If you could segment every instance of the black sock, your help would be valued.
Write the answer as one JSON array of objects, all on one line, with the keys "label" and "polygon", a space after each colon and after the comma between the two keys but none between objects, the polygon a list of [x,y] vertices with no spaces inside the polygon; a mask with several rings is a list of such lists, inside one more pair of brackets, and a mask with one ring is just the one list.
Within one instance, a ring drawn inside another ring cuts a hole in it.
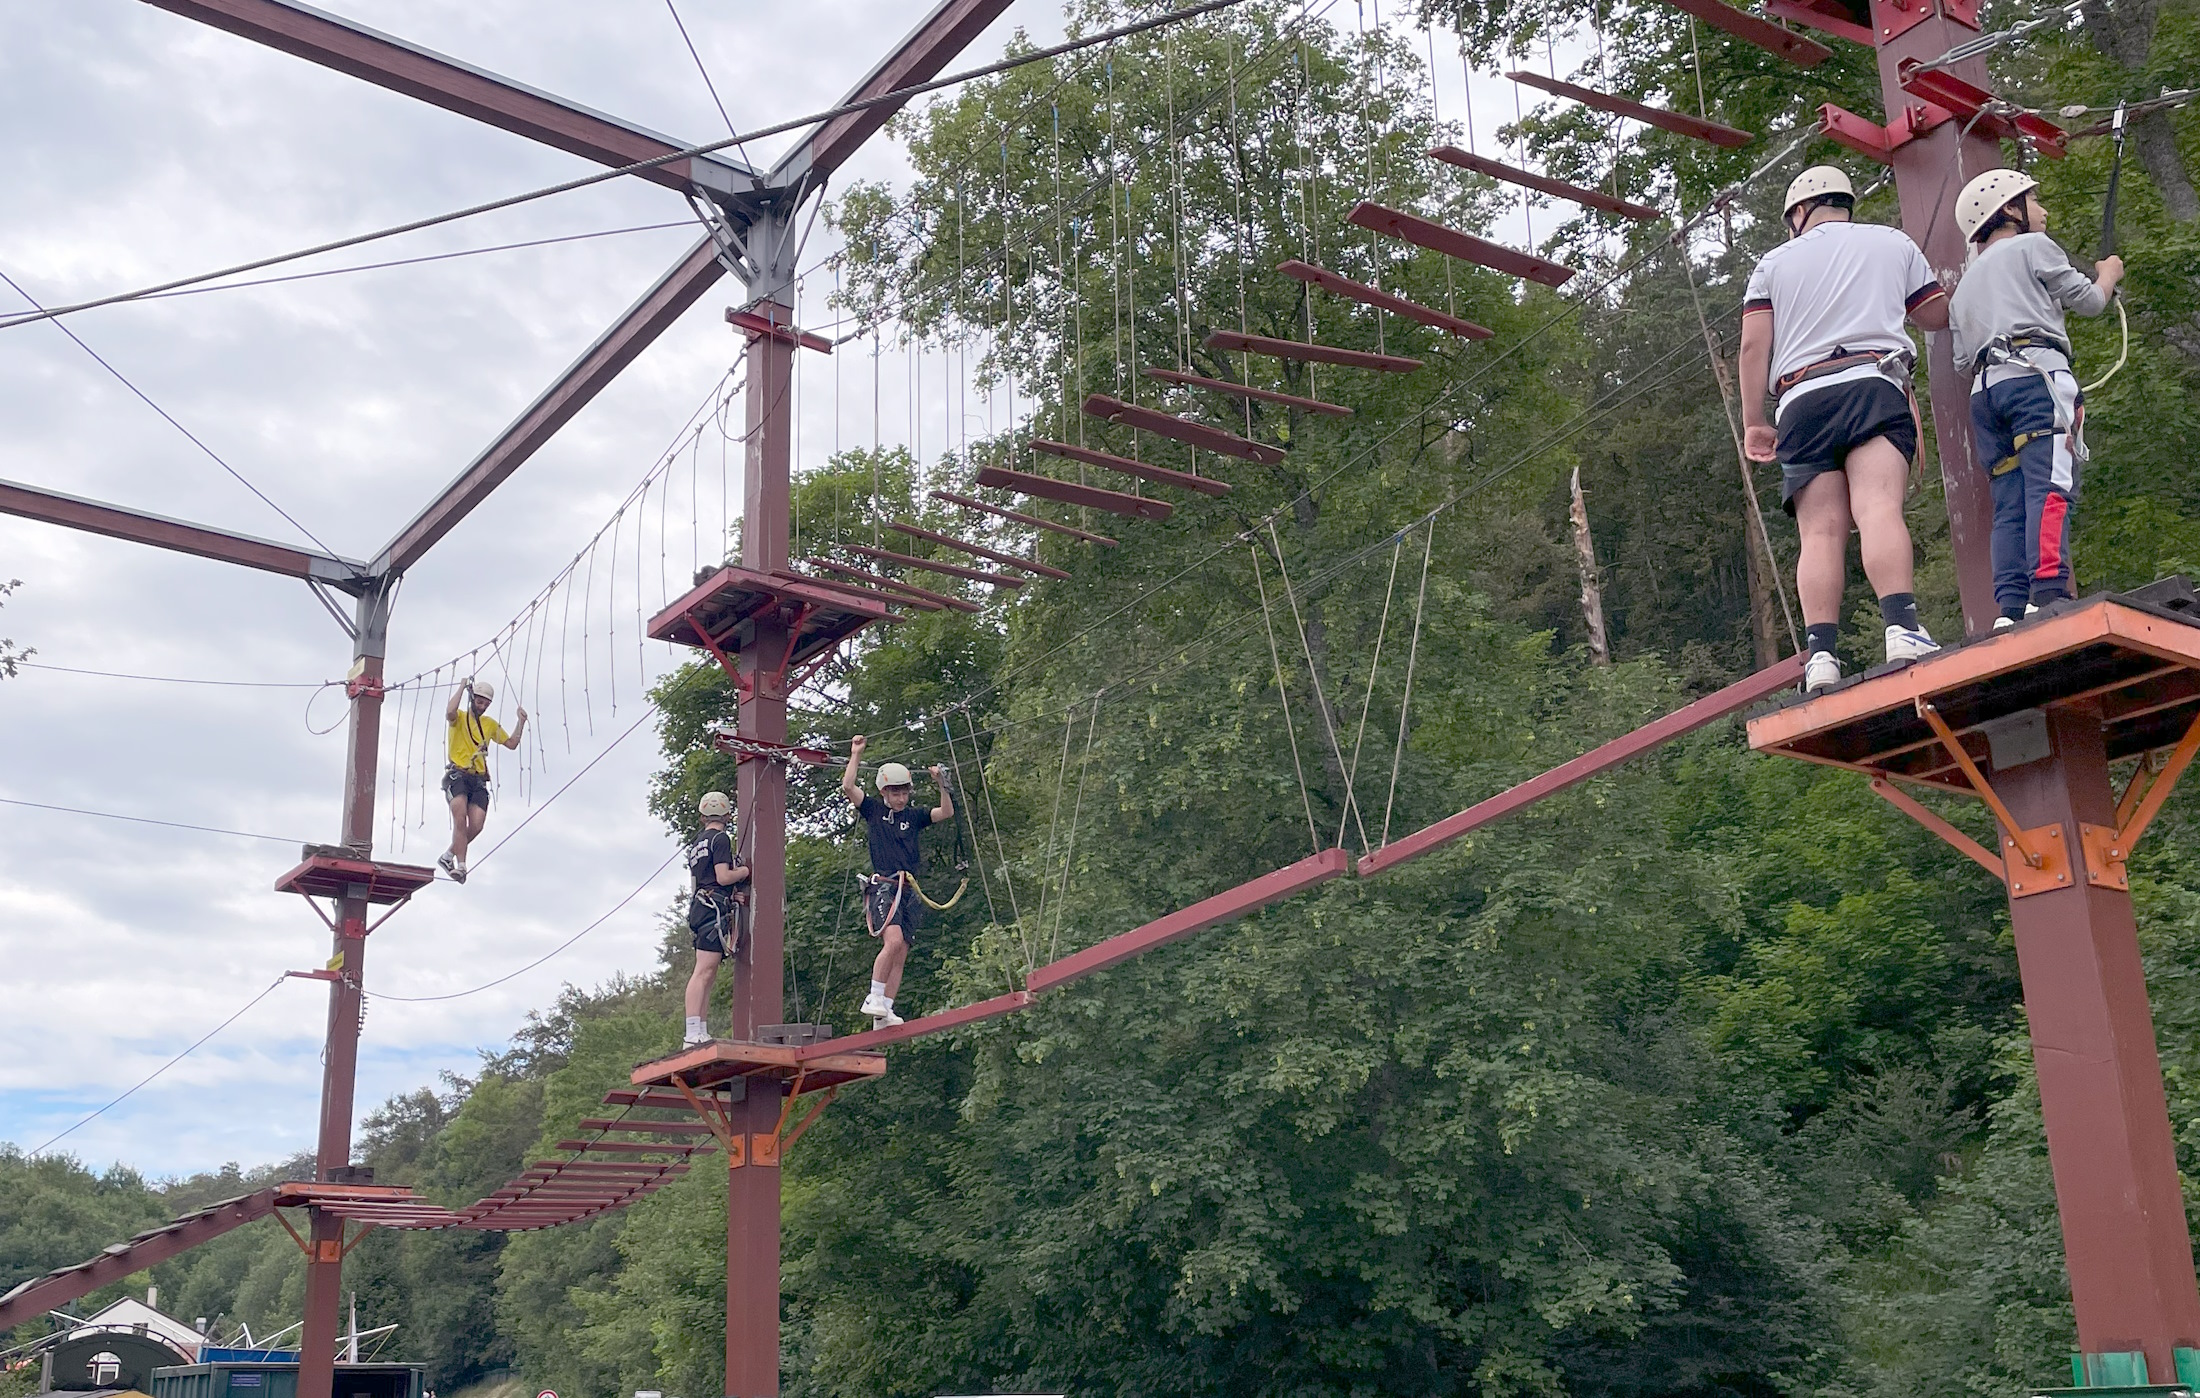
[{"label": "black sock", "polygon": [[2045,583],[2035,582],[2031,589],[2030,598],[2031,604],[2036,607],[2044,607],[2056,601],[2066,600],[2071,595],[2069,590],[2059,581]]},{"label": "black sock", "polygon": [[2020,603],[2004,606],[2001,612],[2003,618],[2013,621],[2022,621],[2026,613],[2025,603]]},{"label": "black sock", "polygon": [[1838,624],[1829,622],[1807,625],[1805,649],[1806,655],[1821,652],[1834,653],[1838,636]]},{"label": "black sock", "polygon": [[1914,592],[1902,592],[1881,596],[1879,603],[1885,623],[1890,626],[1898,626],[1908,630],[1920,630],[1920,625]]}]

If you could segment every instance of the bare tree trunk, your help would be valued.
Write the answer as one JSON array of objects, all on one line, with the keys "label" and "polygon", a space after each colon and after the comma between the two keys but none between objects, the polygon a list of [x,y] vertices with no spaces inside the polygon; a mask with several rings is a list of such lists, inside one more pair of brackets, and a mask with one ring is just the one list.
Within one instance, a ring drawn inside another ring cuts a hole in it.
[{"label": "bare tree trunk", "polygon": [[[2165,209],[2174,220],[2184,222],[2200,218],[2200,198],[2177,146],[2169,112],[2157,110],[2132,122],[2131,138],[2138,160],[2163,200]],[[2089,4],[2084,9],[2085,26],[2098,51],[2132,75],[2141,76],[2148,67],[2158,18],[2158,0],[2117,0],[2107,4]]]},{"label": "bare tree trunk", "polygon": [[1570,516],[1581,581],[1581,600],[1586,627],[1590,661],[1594,665],[1609,666],[1611,658],[1602,605],[1594,548],[1578,466],[1572,471]]},{"label": "bare tree trunk", "polygon": [[1744,536],[1751,635],[1756,669],[1762,670],[1778,662],[1780,654],[1774,587],[1778,586],[1773,566],[1766,557],[1753,517],[1744,519]]}]

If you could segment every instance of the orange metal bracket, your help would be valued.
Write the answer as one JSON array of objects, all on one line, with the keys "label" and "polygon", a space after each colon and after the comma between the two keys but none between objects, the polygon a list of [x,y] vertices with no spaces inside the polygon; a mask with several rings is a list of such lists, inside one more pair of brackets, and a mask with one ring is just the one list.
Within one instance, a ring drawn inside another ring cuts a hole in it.
[{"label": "orange metal bracket", "polygon": [[2154,754],[2142,759],[2117,805],[2115,827],[2081,824],[2081,835],[2086,862],[2087,882],[2095,886],[2128,891],[2127,861],[2138,842],[2200,750],[2200,716],[2196,718],[2150,782],[2147,777],[2155,768]]},{"label": "orange metal bracket", "polygon": [[2005,833],[2007,847],[2015,850],[2026,864],[2035,870],[2041,870],[2047,857],[2043,850],[2035,848],[2028,838],[2035,832],[2025,830],[1994,791],[1967,751],[1931,702],[1921,696],[1915,704],[1918,713],[1933,730],[1975,791],[1994,813]]},{"label": "orange metal bracket", "polygon": [[[2071,858],[2065,842],[2064,829],[2060,823],[2019,831],[2039,854],[2037,862],[2022,866],[2004,861],[2010,869],[2008,884],[2011,898],[2023,898],[2071,886]],[[2004,833],[2004,849],[2021,853],[2023,848],[2012,834]]]},{"label": "orange metal bracket", "polygon": [[784,1139],[781,1143],[782,1149],[791,1148],[819,1117],[822,1112],[837,1096],[839,1085],[827,1089],[822,1098]]},{"label": "orange metal bracket", "polygon": [[312,1255],[312,1248],[306,1238],[300,1234],[279,1209],[271,1211],[273,1215],[294,1240],[302,1253],[310,1259]]},{"label": "orange metal bracket", "polygon": [[342,1244],[339,1256],[347,1256],[372,1230],[375,1225],[370,1222],[364,1224],[360,1229],[349,1241]]},{"label": "orange metal bracket", "polygon": [[2003,860],[1989,852],[1964,832],[1895,787],[1885,777],[1874,777],[1869,785],[1873,792],[2001,880],[2007,881],[2007,871]]}]

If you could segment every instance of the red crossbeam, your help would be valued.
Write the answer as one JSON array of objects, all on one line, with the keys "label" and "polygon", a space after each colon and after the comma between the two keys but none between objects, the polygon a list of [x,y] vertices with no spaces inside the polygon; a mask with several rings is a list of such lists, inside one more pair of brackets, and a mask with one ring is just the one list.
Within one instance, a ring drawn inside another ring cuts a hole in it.
[{"label": "red crossbeam", "polygon": [[936,489],[929,492],[932,498],[986,514],[1112,548],[1120,546],[1114,539],[1036,516],[1000,507],[981,500],[954,492]]},{"label": "red crossbeam", "polygon": [[667,1153],[687,1153],[711,1149],[708,1144],[696,1145],[669,1142],[595,1141],[568,1140],[558,1142],[554,1148],[560,1150],[636,1153],[662,1152]]},{"label": "red crossbeam", "polygon": [[0,1333],[66,1305],[100,1288],[156,1264],[274,1211],[278,1192],[271,1188],[214,1205],[105,1251],[90,1260],[22,1283],[0,1298]]},{"label": "red crossbeam", "polygon": [[1797,654],[1473,806],[1360,858],[1356,871],[1362,878],[1387,870],[1599,774],[1659,746],[1757,702],[1798,681],[1803,659]]},{"label": "red crossbeam", "polygon": [[1173,384],[1206,389],[1230,395],[1283,405],[1321,414],[1340,417],[1354,416],[1354,410],[1348,406],[1183,372],[1154,368],[1142,370],[1145,377]]},{"label": "red crossbeam", "polygon": [[1215,497],[1229,494],[1233,487],[1227,482],[1158,466],[1113,454],[1044,439],[1033,438],[1029,445],[1035,451],[1119,472],[1157,483],[1179,487]]},{"label": "red crossbeam", "polygon": [[843,1052],[874,1049],[890,1044],[999,1017],[1034,1003],[1035,997],[1030,991],[1019,991],[958,1008],[909,1020],[901,1025],[814,1043],[800,1050],[800,1057],[805,1059]]},{"label": "red crossbeam", "polygon": [[981,609],[977,604],[907,583],[828,560],[811,558],[803,560],[807,566],[825,569],[869,582],[877,586],[908,594],[911,600],[908,604],[935,610],[944,607],[975,614]]},{"label": "red crossbeam", "polygon": [[833,351],[833,341],[776,319],[775,313],[786,309],[767,301],[762,303],[766,308],[765,314],[750,310],[728,308],[725,314],[727,322],[747,332],[752,339],[765,338],[830,355]]},{"label": "red crossbeam", "polygon": [[1726,33],[1805,68],[1813,67],[1831,57],[1832,51],[1814,41],[1718,0],[1668,0],[1678,9]]},{"label": "red crossbeam", "polygon": [[1575,274],[1571,268],[1369,201],[1361,201],[1346,217],[1355,225],[1497,271],[1555,287],[1561,286]]},{"label": "red crossbeam", "polygon": [[1511,80],[1579,102],[1594,109],[1630,118],[1671,132],[1726,148],[1739,148],[1756,139],[1752,133],[1718,123],[1658,108],[1526,71],[1514,71],[1506,74]]},{"label": "red crossbeam", "polygon": [[[674,1090],[655,1088],[640,1089],[620,1088],[606,1092],[603,1100],[606,1105],[621,1106],[637,1106],[691,1110],[691,1106],[686,1097]],[[712,1094],[705,1092],[706,1098]]]},{"label": "red crossbeam", "polygon": [[1296,361],[1320,363],[1398,373],[1411,372],[1422,367],[1422,361],[1406,357],[1227,331],[1210,332],[1203,342],[1206,348],[1250,353]]},{"label": "red crossbeam", "polygon": [[1342,849],[1330,849],[1238,886],[1039,968],[1027,980],[1028,989],[1038,992],[1073,981],[1198,932],[1242,916],[1337,877],[1346,871],[1349,856]]},{"label": "red crossbeam", "polygon": [[673,1135],[706,1134],[711,1130],[705,1123],[691,1121],[650,1121],[626,1119],[590,1118],[579,1121],[577,1130],[614,1130]]},{"label": "red crossbeam", "polygon": [[1389,293],[1302,261],[1289,260],[1279,264],[1278,270],[1287,276],[1337,295],[1398,314],[1416,322],[1468,339],[1489,339],[1494,332],[1477,324]]},{"label": "red crossbeam", "polygon": [[[1434,159],[1506,182],[1528,188],[1608,213],[1641,221],[1653,221],[1661,217],[1659,210],[1592,189],[1541,175],[1446,144],[1427,152]],[[1722,9],[1727,8],[1720,0],[1704,0]]]},{"label": "red crossbeam", "polygon": [[1033,474],[995,467],[985,467],[979,471],[977,481],[983,486],[1013,490],[1037,497],[1155,522],[1166,521],[1175,507],[1166,501],[1066,482]]},{"label": "red crossbeam", "polygon": [[1038,575],[1059,580],[1067,580],[1072,576],[1067,572],[1030,558],[999,551],[900,521],[889,521],[888,527],[905,535],[957,550],[1001,564],[1022,569]]},{"label": "red crossbeam", "polygon": [[992,586],[1019,589],[1025,585],[1027,579],[978,570],[863,545],[843,544],[843,548],[854,554],[892,565],[906,566],[988,584]]},{"label": "red crossbeam", "polygon": [[1089,395],[1082,406],[1082,412],[1109,422],[1125,425],[1222,454],[1266,465],[1279,465],[1288,457],[1284,451],[1257,443],[1224,430],[1151,409],[1123,402],[1107,395]]},{"label": "red crossbeam", "polygon": [[832,579],[808,577],[800,574],[789,574],[813,585],[847,596],[861,598],[877,607],[904,606],[914,605],[913,600],[899,596],[888,596],[870,588]]}]

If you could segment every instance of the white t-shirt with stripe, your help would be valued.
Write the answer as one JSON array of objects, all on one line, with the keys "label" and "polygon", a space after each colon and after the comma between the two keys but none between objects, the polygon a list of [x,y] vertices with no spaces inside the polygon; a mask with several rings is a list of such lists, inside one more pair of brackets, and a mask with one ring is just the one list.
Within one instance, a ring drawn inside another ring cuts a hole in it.
[{"label": "white t-shirt with stripe", "polygon": [[[1772,380],[1844,353],[1889,352],[1911,346],[1904,323],[1907,314],[1943,290],[1917,244],[1899,228],[1834,220],[1823,224],[1772,250],[1758,264],[1746,285],[1744,314],[1770,312],[1773,319]],[[1803,394],[1879,373],[1870,363],[1808,381],[1780,399],[1779,412]]]}]

